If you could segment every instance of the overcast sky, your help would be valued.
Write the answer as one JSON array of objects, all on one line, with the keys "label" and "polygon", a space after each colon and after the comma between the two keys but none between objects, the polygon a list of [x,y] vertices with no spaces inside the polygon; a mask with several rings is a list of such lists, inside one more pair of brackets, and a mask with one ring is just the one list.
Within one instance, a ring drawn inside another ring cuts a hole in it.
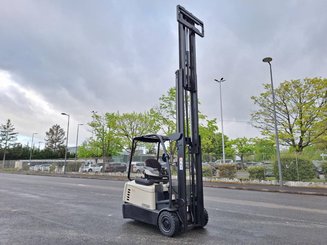
[{"label": "overcast sky", "polygon": [[[250,97],[262,93],[262,84],[270,81],[268,64],[262,62],[262,58],[269,56],[273,58],[272,64],[275,86],[286,80],[310,77],[327,77],[327,1],[323,0],[308,1],[284,0],[267,1],[259,0],[182,1],[148,0],[131,1],[113,0],[92,1],[70,0],[42,0],[0,0],[0,123],[4,123],[9,117],[21,136],[20,140],[24,143],[31,141],[32,132],[38,133],[34,142],[44,141],[46,131],[54,124],[59,124],[66,130],[67,118],[60,113],[65,112],[71,115],[69,145],[75,145],[77,124],[90,122],[92,109],[100,113],[111,112],[142,112],[158,104],[158,98],[175,84],[175,71],[178,67],[178,47],[176,13],[176,5],[180,4],[204,22],[205,38],[197,37],[197,55],[199,98],[201,102],[200,110],[210,118],[217,118],[220,127],[219,86],[213,79],[223,77],[227,80],[222,84],[224,125],[225,134],[231,138],[260,136],[259,132],[247,123],[254,108]],[[87,126],[82,126],[80,130],[81,142],[91,135]]]}]

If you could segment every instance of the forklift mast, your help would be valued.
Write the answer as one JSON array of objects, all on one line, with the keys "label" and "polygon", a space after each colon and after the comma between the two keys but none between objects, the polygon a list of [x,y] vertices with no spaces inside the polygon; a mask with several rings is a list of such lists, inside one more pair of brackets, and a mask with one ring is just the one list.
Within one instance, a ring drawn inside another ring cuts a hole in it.
[{"label": "forklift mast", "polygon": [[179,41],[179,68],[176,72],[176,104],[177,132],[183,135],[177,142],[178,160],[177,158],[178,178],[178,213],[183,225],[182,231],[186,230],[188,226],[205,226],[204,211],[202,168],[201,143],[199,132],[198,103],[196,61],[196,49],[195,36],[204,37],[204,27],[203,22],[178,4],[177,9],[177,14]]}]

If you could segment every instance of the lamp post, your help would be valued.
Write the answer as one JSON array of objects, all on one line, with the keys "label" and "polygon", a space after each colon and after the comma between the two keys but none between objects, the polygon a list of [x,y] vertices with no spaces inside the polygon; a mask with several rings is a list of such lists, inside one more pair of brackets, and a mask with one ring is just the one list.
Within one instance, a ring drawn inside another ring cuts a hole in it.
[{"label": "lamp post", "polygon": [[32,133],[32,140],[30,150],[30,154],[29,161],[31,165],[32,154],[33,148],[33,146],[34,142],[33,144],[34,140],[34,135],[38,134],[36,133]]},{"label": "lamp post", "polygon": [[277,160],[278,164],[279,176],[279,182],[281,188],[283,186],[281,161],[280,158],[279,141],[277,124],[276,109],[275,96],[273,83],[272,68],[271,63],[272,59],[271,57],[267,57],[262,60],[262,61],[269,64],[270,69],[271,87],[272,96],[273,104],[273,108],[274,124],[275,132],[276,150]]},{"label": "lamp post", "polygon": [[41,141],[37,142],[39,143],[38,148],[39,151],[40,149],[41,143],[44,143]]},{"label": "lamp post", "polygon": [[78,142],[79,130],[79,126],[82,126],[84,124],[78,124],[77,127],[76,141],[76,145],[75,160],[75,166],[77,163],[77,158],[78,146]]},{"label": "lamp post", "polygon": [[5,143],[3,157],[3,165],[2,167],[4,170],[5,166],[6,152],[8,144],[8,139],[9,133],[8,128],[4,130],[5,138]]},{"label": "lamp post", "polygon": [[66,171],[67,158],[68,144],[69,131],[69,127],[70,115],[66,113],[63,112],[63,113],[60,114],[67,116],[68,117],[67,132],[66,144],[65,151],[65,155],[64,170],[64,175]]},{"label": "lamp post", "polygon": [[220,87],[219,85],[220,91],[220,107],[221,117],[221,121],[222,137],[222,147],[223,159],[223,163],[225,163],[225,152],[224,137],[224,133],[223,120],[223,116],[222,101],[222,97],[221,86],[222,82],[227,81],[223,79],[225,78],[221,78],[220,80],[214,79],[215,81],[219,83]]},{"label": "lamp post", "polygon": [[[95,119],[95,117],[97,113],[98,112],[93,110],[91,111],[92,115],[92,122],[94,125]],[[92,139],[94,135],[94,131],[96,130],[92,129]]]}]

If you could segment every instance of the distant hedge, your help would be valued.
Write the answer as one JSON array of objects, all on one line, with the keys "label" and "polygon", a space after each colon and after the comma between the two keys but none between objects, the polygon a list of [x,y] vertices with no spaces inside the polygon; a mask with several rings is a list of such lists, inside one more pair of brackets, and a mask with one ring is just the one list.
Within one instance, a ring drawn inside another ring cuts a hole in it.
[{"label": "distant hedge", "polygon": [[204,177],[212,177],[213,175],[213,168],[210,166],[202,166],[202,173]]},{"label": "distant hedge", "polygon": [[[300,155],[290,154],[285,156],[281,156],[281,160],[282,172],[283,181],[308,181],[314,178],[315,176],[315,172],[313,163],[309,160],[302,156]],[[275,160],[273,164],[273,168],[275,177],[279,180],[278,165],[277,160]]]},{"label": "distant hedge", "polygon": [[247,168],[247,170],[249,173],[249,178],[252,179],[256,179],[261,180],[265,179],[265,167],[263,166],[251,166]]},{"label": "distant hedge", "polygon": [[66,170],[68,172],[78,172],[80,167],[81,167],[82,164],[79,162],[75,162],[77,163],[67,163]]},{"label": "distant hedge", "polygon": [[237,169],[235,164],[222,164],[218,166],[219,173],[219,177],[232,179],[236,177],[236,175]]}]

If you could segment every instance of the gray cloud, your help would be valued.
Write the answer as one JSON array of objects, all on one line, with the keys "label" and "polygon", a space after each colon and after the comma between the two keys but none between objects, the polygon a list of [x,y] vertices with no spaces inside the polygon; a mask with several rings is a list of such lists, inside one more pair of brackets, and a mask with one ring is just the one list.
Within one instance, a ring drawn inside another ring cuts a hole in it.
[{"label": "gray cloud", "polygon": [[[72,115],[72,143],[77,122],[86,122],[90,120],[91,109],[101,112],[114,111],[143,111],[155,105],[161,95],[174,85],[174,73],[178,66],[177,28],[175,8],[177,1],[99,1],[16,1],[2,0],[0,11],[0,70],[8,71],[17,84],[38,94],[49,104],[50,112],[45,112],[29,103],[29,99],[16,91],[9,93],[0,90],[0,121],[10,117],[19,131],[28,136],[38,129],[41,136],[52,125],[59,122],[64,128],[67,120],[59,114],[62,110]],[[250,112],[254,110],[250,97],[259,94],[262,89],[262,83],[269,81],[268,67],[260,61],[266,56],[273,56],[274,81],[278,84],[284,80],[326,75],[326,40],[327,18],[325,14],[327,3],[321,0],[313,1],[253,1],[181,1],[184,6],[205,22],[205,37],[197,40],[199,94],[201,102],[200,109],[210,117],[218,117],[219,109],[218,85],[212,79],[223,77],[227,80],[223,85],[223,101],[226,133],[231,137],[254,136],[259,134],[247,124]],[[81,135],[85,138],[89,134],[84,127]]]}]

